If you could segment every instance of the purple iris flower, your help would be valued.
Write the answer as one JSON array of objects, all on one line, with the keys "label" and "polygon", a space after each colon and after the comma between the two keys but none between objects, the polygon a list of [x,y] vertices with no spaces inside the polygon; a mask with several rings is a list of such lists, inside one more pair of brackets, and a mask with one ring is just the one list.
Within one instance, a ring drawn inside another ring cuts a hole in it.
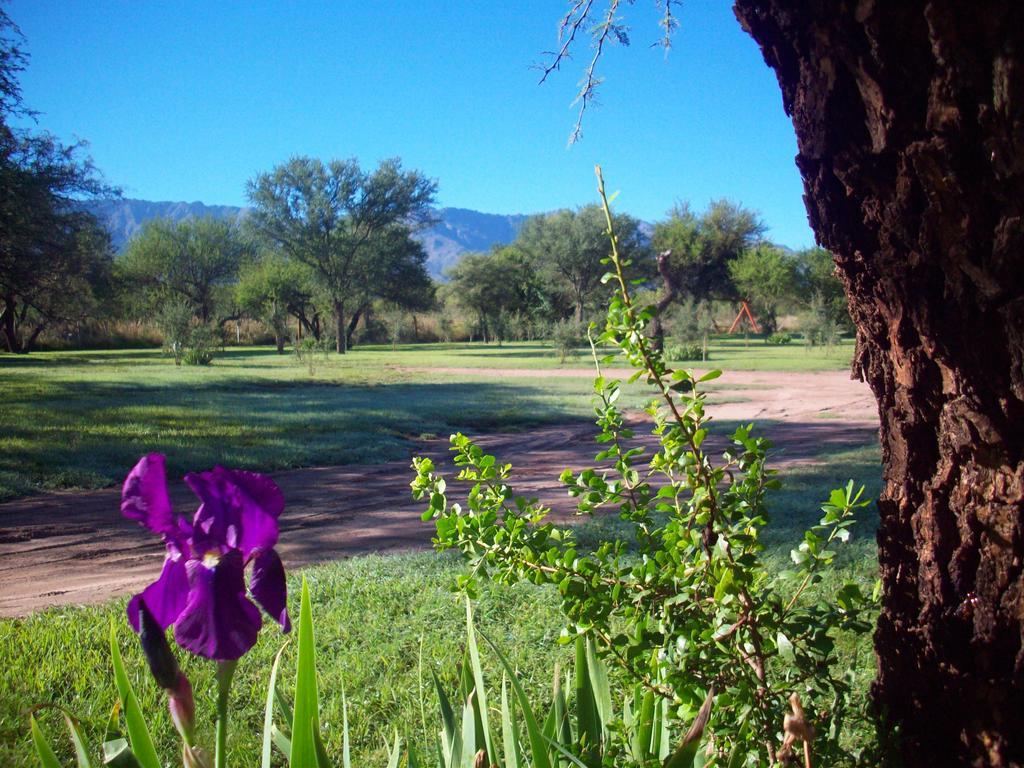
[{"label": "purple iris flower", "polygon": [[140,631],[140,604],[144,604],[163,630],[173,624],[176,643],[195,654],[219,661],[237,660],[254,645],[262,622],[261,613],[246,594],[245,567],[252,562],[249,593],[286,632],[290,630],[284,569],[274,547],[278,539],[278,518],[285,504],[279,487],[265,475],[218,467],[206,472],[186,474],[184,480],[202,501],[191,522],[173,513],[166,484],[165,456],[154,453],[143,457],[127,476],[122,491],[121,513],[163,537],[167,552],[161,576],[127,604],[128,619],[136,632]]}]

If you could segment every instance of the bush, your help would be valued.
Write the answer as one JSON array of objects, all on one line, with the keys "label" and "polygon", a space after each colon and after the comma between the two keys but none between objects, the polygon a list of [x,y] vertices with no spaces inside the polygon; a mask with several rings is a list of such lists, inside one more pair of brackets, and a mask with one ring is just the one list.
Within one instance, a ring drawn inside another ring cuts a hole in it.
[{"label": "bush", "polygon": [[766,342],[772,345],[789,345],[792,341],[792,337],[787,332],[776,331],[767,337]]},{"label": "bush", "polygon": [[550,333],[551,341],[560,363],[564,363],[569,357],[574,357],[577,353],[577,349],[585,344],[586,335],[581,324],[571,319],[557,322],[552,325]]},{"label": "bush", "polygon": [[315,376],[317,365],[327,361],[333,341],[325,336],[318,340],[310,335],[300,340],[293,338],[293,348],[296,358],[299,363],[307,366],[310,376]]},{"label": "bush", "polygon": [[163,348],[165,352],[173,357],[176,365],[181,364],[191,333],[193,314],[191,306],[185,302],[172,300],[164,303],[158,312],[156,318],[156,323],[163,337]]},{"label": "bush", "polygon": [[[611,267],[619,285],[600,342],[618,347],[657,400],[647,410],[661,448],[651,455],[620,408],[621,382],[598,375],[594,383],[599,445],[594,468],[563,471],[561,480],[583,516],[613,510],[621,522],[615,536],[584,550],[571,527],[555,524],[539,501],[516,495],[511,486],[511,466],[459,434],[451,436],[460,487],[471,487],[465,502],[452,503],[448,495],[454,486],[439,475],[431,458],[414,458],[413,496],[427,506],[423,519],[436,519],[436,547],[461,551],[470,566],[457,585],[469,595],[476,594],[478,579],[488,577],[507,584],[523,580],[557,587],[565,616],[564,640],[585,636],[599,658],[612,663],[654,704],[662,703],[666,722],[705,724],[714,738],[695,737],[691,746],[713,765],[772,765],[789,761],[799,738],[821,766],[856,759],[844,742],[843,729],[859,716],[836,641],[870,631],[871,601],[854,582],[835,587],[828,599],[807,600],[805,592],[832,567],[838,546],[850,538],[855,513],[869,504],[852,482],[830,494],[819,523],[807,530],[791,553],[794,569],[776,577],[763,554],[763,531],[778,477],[765,466],[771,443],[744,424],[733,431],[729,449],[703,447],[710,428],[703,385],[722,374],[716,370],[697,378],[686,370],[670,368],[644,332],[650,315],[633,302],[612,233]],[[694,765],[693,753],[668,760],[671,748],[658,756],[662,765]]]},{"label": "bush", "polygon": [[212,325],[195,325],[191,328],[181,360],[185,365],[209,365],[222,345],[222,341],[219,332]]},{"label": "bush", "polygon": [[675,361],[686,361],[695,360],[699,361],[705,359],[702,344],[694,342],[677,344],[667,347],[665,354],[667,359]]},{"label": "bush", "polygon": [[825,346],[827,354],[831,352],[832,347],[840,341],[842,328],[840,321],[828,304],[816,295],[812,300],[809,309],[802,317],[801,328],[810,347]]}]

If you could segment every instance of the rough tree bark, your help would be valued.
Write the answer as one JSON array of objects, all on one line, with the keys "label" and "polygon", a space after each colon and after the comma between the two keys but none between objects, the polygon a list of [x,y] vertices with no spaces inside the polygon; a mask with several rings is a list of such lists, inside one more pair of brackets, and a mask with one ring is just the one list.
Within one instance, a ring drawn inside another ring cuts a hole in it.
[{"label": "rough tree bark", "polygon": [[875,639],[879,666],[874,698],[900,736],[907,765],[1024,765],[1024,577],[1024,131],[1024,4],[1019,0],[860,0],[736,0],[734,11],[776,73],[796,131],[808,213],[820,243],[834,253],[858,330],[857,373],[868,381],[879,402],[884,471],[879,548],[884,597]]}]

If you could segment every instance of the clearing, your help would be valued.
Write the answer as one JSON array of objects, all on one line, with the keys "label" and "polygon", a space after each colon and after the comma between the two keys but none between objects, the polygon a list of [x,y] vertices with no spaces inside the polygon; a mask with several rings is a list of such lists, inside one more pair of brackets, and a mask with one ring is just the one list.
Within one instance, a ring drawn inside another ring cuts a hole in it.
[{"label": "clearing", "polygon": [[[135,590],[157,577],[163,553],[158,538],[119,517],[119,489],[49,492],[0,504],[0,616],[18,616],[53,605],[95,604]],[[270,473],[283,489],[288,505],[282,518],[280,551],[288,568],[372,552],[391,552],[428,547],[434,526],[420,521],[421,506],[411,501],[409,454],[432,455],[448,471],[447,440],[435,438],[415,442],[405,458],[375,463],[285,470]],[[827,455],[876,441],[878,418],[870,391],[843,371],[732,371],[717,381],[709,410],[722,434],[733,423],[753,421],[776,444],[774,467],[822,462]],[[562,513],[572,508],[557,479],[561,469],[589,467],[596,449],[593,426],[581,420],[529,428],[517,433],[493,433],[479,438],[480,445],[514,466],[514,484],[519,492],[539,498]],[[453,395],[479,387],[475,380],[544,379],[546,388],[557,380],[585,394],[593,371],[583,368],[518,368],[414,365],[405,360],[389,369],[400,380],[461,379],[470,383],[447,393]],[[196,502],[181,481],[172,483],[172,498],[179,513],[191,514]],[[552,413],[540,418],[527,412],[508,420],[514,425],[553,420]],[[457,398],[438,404],[458,415],[461,404]],[[604,375],[626,377],[630,371],[608,369]],[[847,478],[837,475],[836,485]]]}]

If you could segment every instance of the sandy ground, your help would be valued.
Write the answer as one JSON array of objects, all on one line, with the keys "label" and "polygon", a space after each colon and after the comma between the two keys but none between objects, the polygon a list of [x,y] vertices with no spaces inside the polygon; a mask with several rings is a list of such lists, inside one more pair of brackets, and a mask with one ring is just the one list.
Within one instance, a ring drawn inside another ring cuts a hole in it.
[{"label": "sandy ground", "polygon": [[[98,603],[139,589],[158,575],[164,553],[158,538],[119,516],[119,488],[94,491],[56,492],[0,504],[0,616],[19,616],[49,606]],[[281,519],[281,553],[288,568],[365,553],[429,548],[434,524],[420,521],[421,506],[413,502],[408,490],[412,474],[408,460],[380,464],[302,469],[273,473],[288,502]],[[724,397],[746,398],[744,402],[725,402],[708,409],[715,419],[769,422],[768,435],[776,445],[774,466],[814,463],[822,453],[846,446],[859,446],[877,438],[877,410],[869,389],[843,372],[788,373],[778,372],[731,372],[720,380],[728,389]],[[534,496],[564,513],[572,507],[557,478],[562,469],[588,467],[597,449],[592,426],[574,424],[542,428],[519,434],[493,434],[478,439],[483,448],[514,465],[514,485],[523,495]],[[581,369],[527,370],[518,369],[408,368],[403,370],[500,378],[592,377],[592,371]],[[446,439],[422,444],[414,453],[431,456],[450,472]],[[171,486],[175,509],[188,515],[196,508],[193,495],[181,482]],[[605,375],[625,377],[630,372],[610,370]]]}]

